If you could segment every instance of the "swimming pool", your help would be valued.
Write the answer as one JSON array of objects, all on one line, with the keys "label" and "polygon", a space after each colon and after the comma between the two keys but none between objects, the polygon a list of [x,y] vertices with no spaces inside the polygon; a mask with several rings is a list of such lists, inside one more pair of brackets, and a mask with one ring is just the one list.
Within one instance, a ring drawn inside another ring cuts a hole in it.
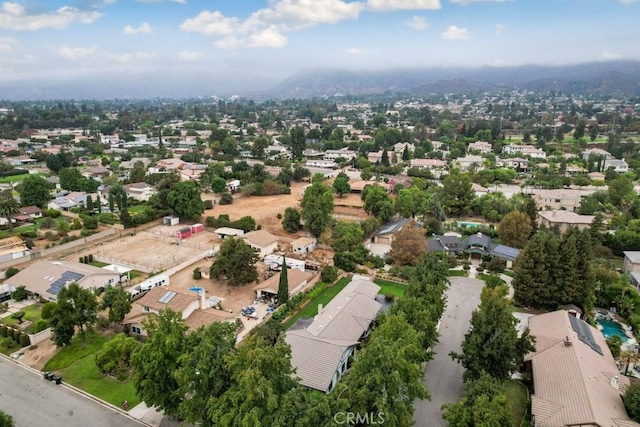
[{"label": "swimming pool", "polygon": [[470,228],[474,227],[478,227],[482,225],[482,224],[476,222],[472,222],[458,221],[457,224],[460,227]]},{"label": "swimming pool", "polygon": [[623,343],[628,341],[629,338],[626,335],[621,325],[617,322],[609,320],[602,319],[597,321],[598,324],[602,326],[602,332],[605,338],[609,339],[612,335],[616,335],[621,338]]},{"label": "swimming pool", "polygon": [[204,289],[201,287],[190,287],[189,290],[192,291],[196,292],[200,292]]}]

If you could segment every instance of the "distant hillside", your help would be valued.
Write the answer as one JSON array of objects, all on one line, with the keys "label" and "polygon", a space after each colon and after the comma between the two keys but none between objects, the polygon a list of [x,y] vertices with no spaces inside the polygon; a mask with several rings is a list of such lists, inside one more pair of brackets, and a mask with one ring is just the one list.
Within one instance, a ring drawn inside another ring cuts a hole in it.
[{"label": "distant hillside", "polygon": [[483,90],[518,88],[539,91],[548,91],[553,90],[581,94],[615,94],[640,95],[640,61],[610,61],[564,66],[528,66],[506,67],[407,69],[403,70],[375,71],[317,70],[298,73],[282,81],[268,92],[272,96],[286,98],[292,97],[301,98],[332,95],[337,93],[352,94],[365,94],[382,93],[387,91],[406,92],[419,94],[428,93],[469,92]]}]

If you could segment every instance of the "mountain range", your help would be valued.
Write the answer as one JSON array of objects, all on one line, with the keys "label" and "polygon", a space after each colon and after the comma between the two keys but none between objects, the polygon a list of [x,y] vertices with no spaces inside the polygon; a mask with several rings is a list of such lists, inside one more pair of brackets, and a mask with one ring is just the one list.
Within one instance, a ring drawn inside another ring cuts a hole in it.
[{"label": "mountain range", "polygon": [[301,71],[281,81],[266,77],[255,71],[202,69],[190,70],[157,69],[134,73],[105,74],[53,79],[28,79],[0,82],[0,99],[13,100],[67,99],[125,99],[148,98],[182,98],[238,95],[255,99],[280,98],[305,98],[329,96],[337,94],[360,95],[390,92],[423,95],[432,93],[471,92],[496,90],[521,89],[539,92],[558,91],[565,93],[633,96],[640,95],[640,61],[605,61],[581,64],[557,66],[525,65],[521,66],[464,68],[423,68],[374,71],[359,71],[339,69],[318,69]]}]

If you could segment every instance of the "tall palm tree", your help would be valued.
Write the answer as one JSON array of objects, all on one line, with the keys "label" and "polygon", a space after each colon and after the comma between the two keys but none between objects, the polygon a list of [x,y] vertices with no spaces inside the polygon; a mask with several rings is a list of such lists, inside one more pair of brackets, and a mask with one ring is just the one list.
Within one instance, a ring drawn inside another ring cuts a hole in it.
[{"label": "tall palm tree", "polygon": [[16,215],[19,211],[20,203],[14,198],[11,190],[3,190],[0,194],[0,217],[3,217],[7,219],[9,224],[10,234],[13,235],[13,226],[12,217]]}]

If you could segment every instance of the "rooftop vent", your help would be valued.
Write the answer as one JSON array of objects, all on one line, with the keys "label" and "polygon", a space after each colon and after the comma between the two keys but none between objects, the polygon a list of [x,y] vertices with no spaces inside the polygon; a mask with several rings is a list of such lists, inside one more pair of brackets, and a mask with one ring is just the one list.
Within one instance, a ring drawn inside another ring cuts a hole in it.
[{"label": "rooftop vent", "polygon": [[571,346],[572,344],[571,340],[570,339],[567,335],[564,340],[565,347],[566,346]]}]

